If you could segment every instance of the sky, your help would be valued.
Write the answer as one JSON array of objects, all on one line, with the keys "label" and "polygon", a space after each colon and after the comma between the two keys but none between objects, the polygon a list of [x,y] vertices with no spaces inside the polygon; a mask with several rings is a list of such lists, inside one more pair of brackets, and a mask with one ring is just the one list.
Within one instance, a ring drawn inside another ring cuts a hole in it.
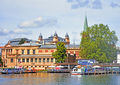
[{"label": "sky", "polygon": [[58,36],[59,36],[64,38],[66,33],[68,33],[70,38],[71,43],[72,45],[75,41],[76,44],[80,44],[81,37],[80,34],[82,32],[84,28],[83,28],[85,16],[87,16],[88,22],[88,26],[91,26],[95,24],[102,24],[107,25],[109,26],[111,31],[115,31],[117,36],[118,36],[119,41],[117,42],[117,46],[120,46],[120,0],[0,0],[0,46],[1,46],[7,43],[9,39],[10,40],[16,38],[26,38],[34,40],[37,40],[40,33],[43,35],[43,38],[46,38],[52,35],[56,32],[57,32]]}]

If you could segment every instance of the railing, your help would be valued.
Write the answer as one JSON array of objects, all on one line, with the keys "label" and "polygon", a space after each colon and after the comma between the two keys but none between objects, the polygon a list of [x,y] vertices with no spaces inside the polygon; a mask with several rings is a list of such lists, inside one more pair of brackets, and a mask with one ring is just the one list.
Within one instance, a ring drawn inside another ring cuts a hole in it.
[{"label": "railing", "polygon": [[105,66],[103,65],[115,66],[120,66],[120,64],[118,63],[95,63],[92,65],[100,65]]}]

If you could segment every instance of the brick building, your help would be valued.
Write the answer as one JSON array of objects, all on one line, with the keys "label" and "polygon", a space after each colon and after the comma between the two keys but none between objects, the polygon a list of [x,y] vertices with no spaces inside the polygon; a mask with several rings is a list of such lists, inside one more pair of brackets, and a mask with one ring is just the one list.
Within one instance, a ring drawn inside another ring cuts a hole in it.
[{"label": "brick building", "polygon": [[[54,36],[51,36],[45,39],[44,40],[42,34],[40,34],[38,39],[37,41],[28,39],[26,38],[19,38],[11,40],[9,40],[7,44],[2,48],[2,59],[5,66],[10,67],[22,67],[29,68],[44,69],[49,66],[54,65],[55,65],[55,60],[52,56],[52,53],[56,51],[56,44],[58,41],[63,42],[64,42],[67,49],[67,53],[71,55],[75,55],[76,59],[77,59],[81,58],[79,56],[79,45],[72,45],[70,44],[69,35],[67,34],[66,33],[65,38],[62,38],[57,35],[57,33],[55,33]],[[70,60],[75,56],[72,56],[68,58],[71,58],[67,60],[70,62],[72,62],[75,60]],[[19,44],[22,39],[26,40],[25,41],[23,44]]]}]

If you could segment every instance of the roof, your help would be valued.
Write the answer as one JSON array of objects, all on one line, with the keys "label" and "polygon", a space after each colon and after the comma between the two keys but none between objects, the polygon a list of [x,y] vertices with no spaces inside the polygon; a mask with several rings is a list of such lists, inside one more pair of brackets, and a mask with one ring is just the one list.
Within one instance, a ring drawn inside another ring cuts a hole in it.
[{"label": "roof", "polygon": [[42,44],[32,43],[23,43],[25,44],[21,44],[21,46],[40,46]]},{"label": "roof", "polygon": [[26,38],[16,38],[8,41],[12,42],[16,42],[21,41],[21,39],[29,40]]},{"label": "roof", "polygon": [[0,48],[4,48],[4,46],[0,46]]},{"label": "roof", "polygon": [[[44,40],[39,43],[43,43],[44,41],[45,44],[53,42],[53,40],[54,36],[50,36],[50,37],[43,39]],[[58,37],[58,41],[62,42],[66,42],[64,38],[60,37]]]},{"label": "roof", "polygon": [[58,36],[56,32],[55,31],[54,36]]},{"label": "roof", "polygon": [[69,37],[68,33],[67,32],[65,36],[66,37],[70,38]]},{"label": "roof", "polygon": [[42,34],[40,32],[39,38],[42,38]]},{"label": "roof", "polygon": [[23,39],[28,42],[32,42],[30,43],[25,43],[20,45],[22,46],[26,45],[24,46],[33,45],[37,45],[35,40],[31,40],[26,38],[14,38],[16,39],[9,40],[10,44],[10,45],[15,46],[20,46],[19,42]]},{"label": "roof", "polygon": [[40,48],[56,48],[56,45],[41,45]]},{"label": "roof", "polygon": [[81,46],[79,45],[69,44],[71,45],[65,45],[66,48],[79,48]]},{"label": "roof", "polygon": [[[54,44],[50,44],[52,45],[42,45],[38,48],[56,48],[56,45]],[[79,45],[75,45],[69,44],[71,45],[65,45],[66,48],[79,48]]]}]

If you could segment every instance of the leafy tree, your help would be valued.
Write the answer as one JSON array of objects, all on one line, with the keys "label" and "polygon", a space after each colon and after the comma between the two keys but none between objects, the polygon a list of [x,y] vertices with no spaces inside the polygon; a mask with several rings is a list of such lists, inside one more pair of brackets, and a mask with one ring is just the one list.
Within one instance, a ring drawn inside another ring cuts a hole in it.
[{"label": "leafy tree", "polygon": [[56,45],[57,49],[58,50],[51,55],[56,59],[56,63],[61,63],[65,62],[66,56],[67,58],[66,50],[65,46],[63,42],[58,42]]},{"label": "leafy tree", "polygon": [[97,25],[94,25],[90,27],[89,26],[85,32],[84,30],[81,34],[82,36],[81,44],[80,42],[80,47],[81,51],[80,52],[80,56],[83,58],[90,59],[94,59],[100,62],[112,62],[116,57],[116,53],[117,51],[115,45],[116,47],[116,43],[118,40],[117,36],[116,36],[114,31],[110,31],[109,27],[106,25],[101,24]]},{"label": "leafy tree", "polygon": [[25,40],[23,37],[19,43],[20,44],[24,44]]}]

